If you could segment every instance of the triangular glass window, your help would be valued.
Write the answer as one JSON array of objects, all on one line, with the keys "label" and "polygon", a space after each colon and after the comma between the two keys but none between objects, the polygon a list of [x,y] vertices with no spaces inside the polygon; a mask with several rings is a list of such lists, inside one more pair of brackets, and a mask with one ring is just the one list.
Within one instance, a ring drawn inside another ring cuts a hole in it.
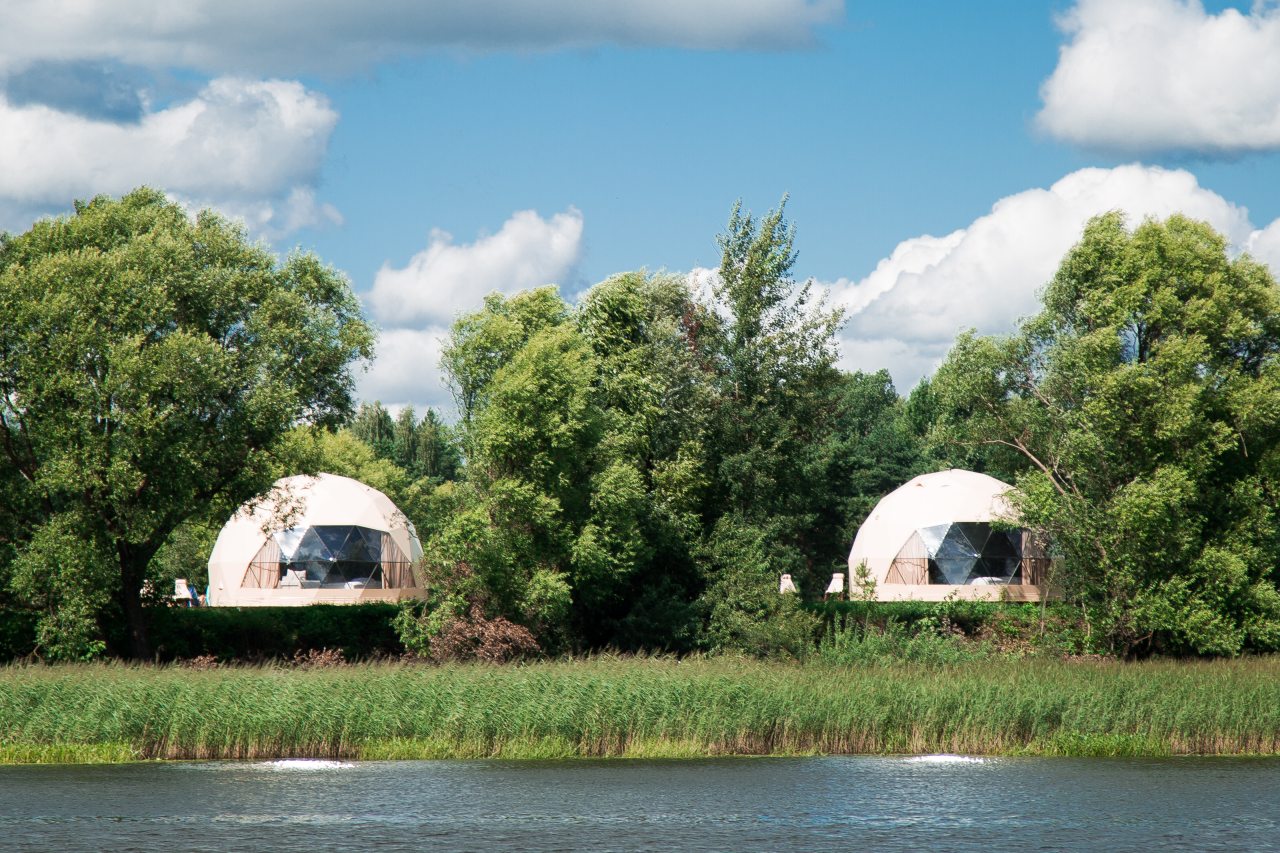
[{"label": "triangular glass window", "polygon": [[376,563],[379,558],[379,549],[376,545],[371,548],[369,541],[371,533],[376,541],[381,536],[375,531],[371,531],[358,527],[352,527],[346,540],[340,550],[335,551],[335,555],[342,561]]},{"label": "triangular glass window", "polygon": [[313,527],[306,530],[292,556],[292,561],[300,562],[316,560],[330,560],[332,555],[328,547],[317,533],[317,528]]},{"label": "triangular glass window", "polygon": [[937,554],[950,527],[948,524],[944,524],[921,528],[917,531],[928,553],[931,557]]},{"label": "triangular glass window", "polygon": [[416,585],[411,564],[386,532],[354,525],[321,525],[293,528],[273,534],[271,541],[259,551],[242,581],[243,586],[294,588],[360,589],[369,588],[411,588]]},{"label": "triangular glass window", "polygon": [[330,555],[335,558],[339,558],[352,531],[353,527],[342,525],[315,526],[313,529],[324,544]]},{"label": "triangular glass window", "polygon": [[981,554],[991,536],[991,528],[989,524],[980,522],[960,522],[953,525],[953,529],[957,529],[966,538],[975,554]]},{"label": "triangular glass window", "polygon": [[976,558],[980,552],[972,543],[959,524],[949,525],[946,535],[936,553],[936,559],[954,559],[963,557]]},{"label": "triangular glass window", "polygon": [[968,582],[971,571],[977,560],[973,557],[961,557],[951,558],[941,557],[931,563],[931,570],[936,566],[941,579],[937,581],[933,580],[934,573],[931,571],[931,582],[953,585],[962,585]]},{"label": "triangular glass window", "polygon": [[295,527],[275,532],[274,538],[279,548],[282,559],[287,560],[293,559],[296,550],[306,530],[304,527]]}]

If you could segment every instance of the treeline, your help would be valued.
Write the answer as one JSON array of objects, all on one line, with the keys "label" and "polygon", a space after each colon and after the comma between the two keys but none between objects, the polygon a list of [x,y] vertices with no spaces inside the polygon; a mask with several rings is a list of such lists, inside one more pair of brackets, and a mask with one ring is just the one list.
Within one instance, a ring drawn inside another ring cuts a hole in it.
[{"label": "treeline", "polygon": [[810,598],[819,596],[833,573],[842,571],[855,528],[879,497],[931,463],[887,374],[848,374],[835,367],[839,314],[791,278],[794,233],[779,210],[759,220],[735,210],[721,241],[723,259],[713,291],[696,294],[685,276],[636,272],[611,277],[571,306],[551,287],[486,299],[482,309],[457,318],[445,347],[442,362],[457,404],[457,426],[446,429],[432,411],[418,423],[410,409],[393,419],[377,402],[360,407],[350,433],[422,484],[410,513],[428,552],[422,568],[430,598],[419,611],[401,620],[410,647],[437,656],[493,641],[551,653],[601,648],[644,650],[736,649],[758,654],[799,653],[813,644],[815,621],[794,599],[778,596],[778,576],[789,572]]},{"label": "treeline", "polygon": [[378,402],[361,404],[350,429],[352,433],[369,447],[380,458],[392,461],[410,478],[427,480],[431,485],[457,479],[461,465],[461,454],[454,430],[430,408],[420,421],[412,406],[404,406],[395,418]]},{"label": "treeline", "polygon": [[[1023,521],[1048,533],[1060,558],[1053,582],[1079,620],[1082,647],[1120,654],[1231,654],[1280,648],[1280,291],[1267,267],[1230,253],[1223,237],[1180,216],[1131,228],[1116,214],[1093,220],[1043,293],[1043,309],[1005,337],[962,334],[938,372],[902,398],[885,373],[848,373],[836,367],[840,314],[793,276],[795,233],[780,208],[757,220],[736,207],[719,242],[723,258],[713,284],[700,291],[685,276],[634,272],[608,278],[571,305],[552,286],[486,300],[451,327],[442,364],[455,400],[451,417],[354,401],[351,367],[370,355],[373,336],[344,277],[305,254],[278,262],[210,213],[193,221],[159,194],[143,189],[120,200],[97,199],[0,243],[0,608],[34,614],[39,655],[52,659],[151,654],[147,605],[162,603],[176,576],[201,584],[213,538],[233,509],[285,474],[321,470],[355,477],[389,494],[414,522],[427,552],[420,569],[429,598],[402,611],[396,625],[408,649],[435,658],[613,650],[738,650],[757,655],[802,655],[813,648],[819,620],[805,607],[843,567],[854,532],[878,499],[917,473],[955,466],[985,471],[1016,484]],[[800,584],[800,598],[777,594],[783,572]]]},{"label": "treeline", "polygon": [[[1280,649],[1280,523],[1280,296],[1270,270],[1246,257],[1233,258],[1224,239],[1207,226],[1178,216],[1129,228],[1117,213],[1093,220],[1043,293],[1044,309],[1008,336],[961,335],[941,368],[902,400],[885,374],[844,373],[834,366],[838,315],[791,278],[794,233],[777,210],[758,222],[735,210],[723,237],[720,276],[709,293],[694,293],[685,277],[631,273],[603,281],[570,307],[551,288],[487,300],[483,309],[457,319],[443,360],[461,415],[451,440],[466,463],[456,481],[435,489],[421,518],[432,599],[405,636],[427,652],[436,638],[478,643],[488,619],[523,628],[542,649],[737,649],[757,654],[802,653],[813,641],[813,621],[795,601],[776,593],[779,573],[790,573],[811,600],[843,566],[850,540],[876,500],[918,472],[952,466],[985,470],[1019,486],[1015,501],[1025,524],[1047,532],[1060,559],[1051,582],[1077,609],[1086,647],[1107,653],[1224,655]],[[376,405],[363,408],[354,429],[370,446],[403,447],[385,439],[387,418]]]}]

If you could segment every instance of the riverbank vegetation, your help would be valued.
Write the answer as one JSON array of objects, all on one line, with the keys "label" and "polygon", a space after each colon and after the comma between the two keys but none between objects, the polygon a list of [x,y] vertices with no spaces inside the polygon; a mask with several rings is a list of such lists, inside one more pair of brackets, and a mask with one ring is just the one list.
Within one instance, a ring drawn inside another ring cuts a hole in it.
[{"label": "riverbank vegetation", "polygon": [[[963,335],[934,376],[902,397],[886,372],[846,372],[838,366],[839,309],[824,303],[819,287],[793,280],[795,231],[779,208],[758,219],[735,207],[719,240],[720,268],[704,278],[640,271],[615,275],[569,303],[553,286],[488,298],[453,323],[441,359],[456,404],[456,421],[353,399],[353,369],[372,352],[373,335],[345,278],[306,254],[278,261],[214,215],[191,218],[157,192],[141,190],[120,200],[96,199],[0,244],[0,610],[23,613],[36,638],[29,652],[46,661],[165,655],[152,630],[176,576],[202,588],[212,540],[230,512],[281,476],[319,470],[355,477],[387,493],[415,524],[426,550],[417,577],[429,596],[396,616],[397,642],[422,660],[552,657],[608,650],[807,659],[816,645],[845,642],[813,610],[833,573],[843,571],[852,535],[879,498],[916,474],[955,466],[987,472],[1019,486],[1022,521],[1048,533],[1062,559],[1051,584],[1065,593],[1075,654],[1229,656],[1280,649],[1280,291],[1267,267],[1231,254],[1222,236],[1180,216],[1130,225],[1114,214],[1093,220],[1045,290],[1043,311],[1003,337]],[[938,633],[879,630],[863,636],[914,649]],[[783,572],[799,584],[800,596],[777,594]]]},{"label": "riverbank vegetation", "polygon": [[[1071,657],[1098,654],[1099,648],[1085,633],[1085,626],[1074,608],[1057,602],[1047,605],[965,601],[923,602],[832,601],[807,606],[802,616],[809,631],[785,657],[790,660],[856,664],[899,658],[905,661],[939,663],[1007,656]],[[151,632],[157,662],[168,663],[201,660],[225,664],[271,664],[322,655],[352,663],[407,659],[441,663],[477,659],[494,663],[534,657],[527,648],[521,655],[502,634],[453,638],[460,646],[445,656],[438,642],[433,648],[405,636],[404,623],[417,626],[418,607],[370,603],[358,605],[316,605],[307,607],[165,608],[152,613]],[[20,611],[0,611],[0,663],[35,660],[39,640],[34,616]]]},{"label": "riverbank vegetation", "polygon": [[1189,663],[993,659],[939,666],[888,661],[869,666],[773,663],[747,658],[592,658],[499,667],[477,664],[196,668],[100,664],[0,668],[0,762],[309,757],[368,759],[439,758],[683,757],[729,755],[947,752],[1010,755],[1083,755],[1280,754],[1280,660],[1271,657]]}]

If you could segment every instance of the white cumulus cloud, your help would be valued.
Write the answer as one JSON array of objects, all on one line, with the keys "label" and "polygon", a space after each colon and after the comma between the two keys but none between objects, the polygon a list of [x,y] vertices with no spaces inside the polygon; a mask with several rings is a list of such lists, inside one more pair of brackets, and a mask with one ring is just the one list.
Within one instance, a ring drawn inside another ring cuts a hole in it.
[{"label": "white cumulus cloud", "polygon": [[0,96],[0,222],[0,229],[21,230],[37,214],[66,210],[73,199],[102,194],[121,194],[141,184],[156,186],[193,207],[212,206],[243,219],[259,234],[270,236],[307,225],[339,219],[336,209],[315,199],[314,187],[337,116],[325,98],[295,82],[216,78],[189,100],[143,114],[137,122],[117,122],[74,114],[38,104],[15,105]]},{"label": "white cumulus cloud", "polygon": [[1252,234],[1245,246],[1246,251],[1256,259],[1269,265],[1276,277],[1280,280],[1280,218],[1268,226]]},{"label": "white cumulus cloud", "polygon": [[375,362],[360,383],[360,396],[367,400],[380,399],[384,404],[446,407],[451,404],[438,370],[441,343],[458,313],[481,309],[484,296],[494,292],[506,294],[569,280],[581,258],[584,221],[581,212],[573,207],[544,219],[534,210],[516,211],[497,232],[464,244],[456,244],[452,235],[438,229],[431,231],[426,248],[412,257],[403,269],[385,265],[378,272],[366,301],[382,332]]},{"label": "white cumulus cloud", "polygon": [[425,327],[414,329],[385,329],[380,332],[375,357],[367,372],[358,377],[358,398],[367,401],[378,400],[394,410],[411,404],[421,413],[428,407],[451,412],[454,403],[440,370],[441,351],[449,333],[447,327]]},{"label": "white cumulus cloud", "polygon": [[1131,153],[1174,151],[1227,154],[1280,148],[1280,6],[1257,2],[1248,15],[1231,8],[1210,15],[1199,0],[1080,0],[1058,20],[1067,38],[1054,71],[1042,87],[1043,108],[1037,119],[1039,126],[1054,137],[1086,147]]},{"label": "white cumulus cloud", "polygon": [[1134,225],[1146,217],[1165,218],[1176,212],[1207,222],[1225,235],[1237,251],[1248,251],[1280,271],[1280,219],[1261,230],[1250,224],[1247,211],[1200,185],[1190,172],[1129,164],[1112,169],[1085,169],[1069,174],[1047,189],[1030,189],[999,200],[989,213],[945,237],[921,236],[903,241],[863,279],[823,283],[834,303],[845,307],[849,319],[841,335],[842,365],[849,369],[875,370],[887,366],[900,390],[907,390],[938,365],[960,329],[970,328],[986,334],[1012,332],[1017,321],[1038,311],[1038,294],[1053,276],[1064,254],[1078,241],[1088,218],[1112,210],[1124,210]]},{"label": "white cumulus cloud", "polygon": [[572,273],[582,253],[583,216],[572,207],[545,220],[531,209],[513,214],[496,233],[467,244],[455,244],[452,235],[438,229],[431,231],[427,248],[413,256],[405,268],[381,267],[368,299],[374,315],[384,326],[434,325],[447,326],[459,311],[479,309],[482,297],[494,291],[507,294],[550,283],[559,283]]},{"label": "white cumulus cloud", "polygon": [[843,0],[629,0],[625,2],[584,2],[580,0],[381,0],[372,4],[340,0],[182,0],[8,0],[0,33],[0,69],[47,61],[116,60],[151,67],[192,68],[215,74],[249,69],[265,74],[348,71],[431,49],[492,50],[542,50],[612,44],[628,46],[656,45],[700,49],[787,49],[811,44],[815,27],[838,20],[843,15]]}]

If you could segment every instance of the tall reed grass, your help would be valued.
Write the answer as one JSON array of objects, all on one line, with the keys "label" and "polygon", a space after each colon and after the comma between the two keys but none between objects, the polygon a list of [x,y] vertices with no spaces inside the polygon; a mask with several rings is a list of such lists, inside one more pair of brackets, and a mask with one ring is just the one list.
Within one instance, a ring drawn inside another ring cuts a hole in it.
[{"label": "tall reed grass", "polygon": [[297,757],[386,758],[632,756],[647,757],[755,754],[963,752],[993,754],[1139,755],[1280,753],[1280,660],[1274,658],[1190,663],[1128,663],[990,659],[945,666],[910,665],[855,667],[779,664],[731,659],[596,658],[502,667],[478,665],[434,667],[388,664],[309,669],[242,667],[214,669],[120,665],[14,666],[0,669],[0,761],[106,761],[110,760]]}]

